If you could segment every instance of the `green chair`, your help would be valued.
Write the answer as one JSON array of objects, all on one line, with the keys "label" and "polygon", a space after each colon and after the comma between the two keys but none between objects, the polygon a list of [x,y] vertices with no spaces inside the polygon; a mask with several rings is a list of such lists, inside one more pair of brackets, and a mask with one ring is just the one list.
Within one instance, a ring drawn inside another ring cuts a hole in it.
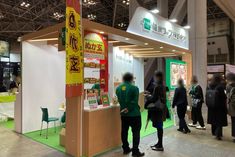
[{"label": "green chair", "polygon": [[63,125],[66,121],[66,112],[64,112],[63,116],[61,118],[61,122]]},{"label": "green chair", "polygon": [[48,110],[47,108],[42,108],[41,106],[42,115],[41,128],[40,133],[40,137],[42,135],[43,123],[44,122],[48,123],[47,124],[47,128],[46,139],[48,139],[48,127],[50,122],[54,122],[55,134],[56,132],[56,121],[60,120],[58,119],[60,118],[53,117],[49,117]]}]

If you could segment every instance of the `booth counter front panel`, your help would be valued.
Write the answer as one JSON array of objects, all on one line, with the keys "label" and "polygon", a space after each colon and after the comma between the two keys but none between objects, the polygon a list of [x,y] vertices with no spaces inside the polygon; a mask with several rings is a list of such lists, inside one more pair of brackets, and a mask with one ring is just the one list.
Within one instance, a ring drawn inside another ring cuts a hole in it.
[{"label": "booth counter front panel", "polygon": [[88,156],[86,157],[91,157],[100,153],[104,152],[121,145],[121,132],[120,111],[120,107],[118,106],[111,106],[103,108],[92,110],[87,110],[85,109],[83,116],[83,155]]}]

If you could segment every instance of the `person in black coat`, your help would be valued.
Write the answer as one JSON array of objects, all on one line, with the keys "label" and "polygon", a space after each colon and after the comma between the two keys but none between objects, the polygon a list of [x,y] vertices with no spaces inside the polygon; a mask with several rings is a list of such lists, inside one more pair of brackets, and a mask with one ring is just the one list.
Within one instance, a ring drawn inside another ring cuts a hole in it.
[{"label": "person in black coat", "polygon": [[[167,120],[166,119],[167,108],[166,103],[166,88],[163,84],[163,73],[161,72],[155,72],[155,77],[156,85],[155,85],[153,93],[149,96],[146,97],[147,100],[145,104],[145,109],[148,109],[148,120],[151,120],[152,122],[153,127],[157,129],[158,137],[158,143],[150,147],[156,151],[164,151],[163,144],[163,121]],[[150,109],[147,107],[151,104],[156,103],[159,99],[164,106],[162,110],[156,109]]]},{"label": "person in black coat", "polygon": [[[196,127],[196,129],[205,130],[206,128],[204,122],[204,120],[202,114],[202,106],[204,102],[204,100],[203,91],[201,87],[198,83],[198,80],[196,76],[193,76],[191,82],[192,85],[190,89],[189,94],[191,96],[192,100],[192,119],[193,123],[190,123],[189,126],[192,127]],[[198,127],[197,124],[197,123],[199,123]]]},{"label": "person in black coat", "polygon": [[173,108],[177,107],[177,112],[179,119],[179,127],[178,131],[185,133],[186,133],[186,134],[191,132],[187,125],[185,120],[185,116],[187,109],[188,104],[187,97],[187,92],[185,87],[184,86],[184,81],[181,79],[179,79],[178,82],[178,88],[176,88],[173,100],[172,106]]},{"label": "person in black coat", "polygon": [[227,97],[227,104],[228,114],[231,118],[231,126],[232,124],[231,130],[232,128],[231,132],[233,139],[234,144],[235,142],[235,74],[233,73],[229,73],[226,75],[227,83],[226,91]]},{"label": "person in black coat", "polygon": [[209,107],[209,105],[207,105],[208,107],[208,124],[211,124],[212,132],[212,134],[214,137],[215,135],[217,140],[222,140],[223,132],[223,127],[227,126],[228,125],[227,118],[227,110],[226,101],[227,97],[226,97],[224,85],[222,83],[222,76],[217,74],[215,74],[212,79],[211,82],[208,87],[207,90],[216,90],[217,92],[216,98],[216,103],[214,106],[216,107]]}]

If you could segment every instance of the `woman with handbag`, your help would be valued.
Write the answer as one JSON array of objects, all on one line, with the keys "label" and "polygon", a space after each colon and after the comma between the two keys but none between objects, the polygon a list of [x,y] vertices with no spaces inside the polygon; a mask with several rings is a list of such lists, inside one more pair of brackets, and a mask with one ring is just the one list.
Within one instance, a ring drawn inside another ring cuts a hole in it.
[{"label": "woman with handbag", "polygon": [[178,88],[176,88],[173,100],[172,107],[172,108],[177,107],[177,112],[179,119],[179,127],[178,131],[182,132],[186,134],[191,132],[187,125],[185,120],[185,116],[187,109],[188,104],[187,97],[187,92],[185,87],[184,86],[184,81],[181,79],[179,79],[178,82]]},{"label": "woman with handbag", "polygon": [[[190,123],[189,126],[192,127],[196,127],[196,129],[202,130],[206,130],[205,123],[204,125],[204,120],[202,114],[202,106],[204,102],[204,99],[202,87],[198,84],[198,80],[196,76],[193,76],[191,82],[192,85],[190,90],[189,93],[190,97],[191,95],[192,101],[192,117],[193,123]],[[199,124],[197,127],[197,123],[199,122]]]},{"label": "woman with handbag", "polygon": [[152,94],[146,97],[147,100],[145,104],[145,109],[149,110],[148,111],[148,120],[151,120],[152,122],[153,127],[157,129],[158,139],[158,143],[152,146],[151,145],[152,150],[159,151],[164,151],[163,144],[163,121],[167,120],[166,119],[167,108],[166,105],[166,88],[163,84],[163,73],[161,72],[155,72],[154,76],[156,84],[154,90]]}]

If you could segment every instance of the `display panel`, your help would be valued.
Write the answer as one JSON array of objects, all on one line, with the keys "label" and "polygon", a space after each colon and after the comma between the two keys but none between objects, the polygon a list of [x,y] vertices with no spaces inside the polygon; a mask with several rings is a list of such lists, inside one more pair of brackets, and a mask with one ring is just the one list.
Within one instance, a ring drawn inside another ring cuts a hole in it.
[{"label": "display panel", "polygon": [[84,40],[84,84],[85,102],[85,106],[90,106],[90,108],[94,108],[98,107],[94,105],[88,105],[87,101],[89,95],[94,94],[96,98],[99,105],[104,105],[102,101],[102,95],[107,92],[108,92],[108,37],[104,35],[98,33],[87,31],[85,31]]},{"label": "display panel", "polygon": [[166,84],[170,90],[174,90],[177,86],[177,82],[179,79],[183,79],[186,85],[187,79],[187,66],[185,62],[179,60],[167,59],[166,62]]},{"label": "display panel", "polygon": [[177,82],[179,79],[183,79],[186,85],[187,81],[187,64],[184,62],[179,60],[167,59],[166,62],[166,86],[168,87],[169,91],[167,101],[168,110],[171,111],[171,104],[174,94],[175,89],[177,86]]}]

